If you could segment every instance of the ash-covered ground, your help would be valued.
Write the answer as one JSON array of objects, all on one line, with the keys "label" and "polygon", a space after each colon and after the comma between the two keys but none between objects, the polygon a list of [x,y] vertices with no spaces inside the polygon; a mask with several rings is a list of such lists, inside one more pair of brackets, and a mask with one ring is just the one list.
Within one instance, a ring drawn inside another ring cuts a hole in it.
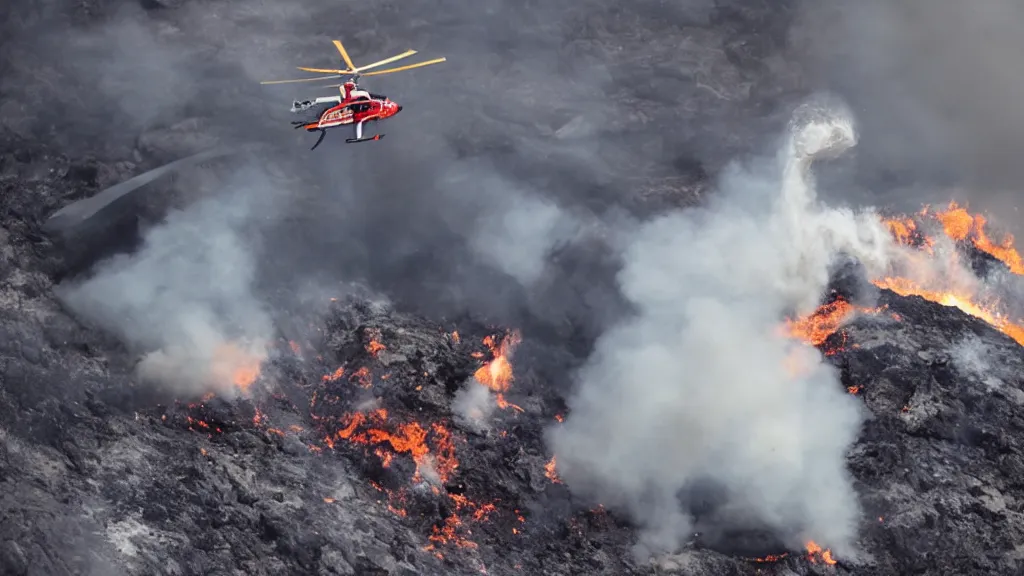
[{"label": "ash-covered ground", "polygon": [[[443,1],[420,5],[198,2],[12,2],[0,8],[5,26],[0,84],[0,484],[0,575],[382,574],[1011,574],[1024,567],[1021,347],[1019,260],[983,233],[984,224],[951,208],[927,223],[821,206],[808,169],[821,152],[853,146],[853,122],[810,114],[811,130],[777,144],[794,107],[816,87],[795,42],[802,4],[743,1],[519,3]],[[290,67],[332,63],[331,38],[342,38],[358,63],[414,48],[446,65],[375,80],[371,86],[405,105],[404,113],[377,127],[386,140],[350,147],[336,130],[311,154],[312,136],[291,131],[285,109],[297,92],[260,90],[257,80],[291,76]],[[71,240],[42,232],[55,210],[133,176],[213,145],[261,144],[231,161],[212,162],[145,189],[112,221]],[[835,268],[838,254],[860,259],[863,268]]]}]

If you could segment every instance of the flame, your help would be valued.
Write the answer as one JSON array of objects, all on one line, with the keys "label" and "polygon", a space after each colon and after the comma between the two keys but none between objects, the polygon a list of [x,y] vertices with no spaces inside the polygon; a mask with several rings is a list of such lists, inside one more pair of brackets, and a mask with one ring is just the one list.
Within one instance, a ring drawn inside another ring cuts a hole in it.
[{"label": "flame", "polygon": [[359,386],[363,388],[368,388],[372,387],[373,378],[369,368],[364,366],[362,367],[350,376],[349,381],[356,380]]},{"label": "flame", "polygon": [[214,351],[212,363],[213,372],[219,379],[225,377],[230,380],[233,385],[245,392],[252,386],[259,377],[263,358],[247,352],[235,344],[220,344]]},{"label": "flame", "polygon": [[[946,209],[934,213],[933,218],[939,222],[946,236],[955,241],[962,242],[969,241],[975,247],[1002,262],[1015,274],[1024,275],[1024,260],[1014,246],[1015,240],[1012,234],[1005,234],[1000,242],[994,241],[986,230],[987,220],[982,214],[971,215],[966,206],[962,206],[952,200]],[[927,214],[926,210],[923,215]]]},{"label": "flame", "polygon": [[556,470],[556,456],[553,456],[549,462],[544,466],[545,470],[545,475],[551,482],[561,484],[562,482],[557,475]]},{"label": "flame", "polygon": [[[346,426],[336,433],[338,439],[366,445],[389,445],[392,452],[399,454],[408,454],[417,467],[412,481],[419,483],[423,478],[423,472],[429,468],[442,484],[447,482],[458,466],[450,433],[443,425],[436,423],[429,427],[436,447],[433,455],[427,443],[428,431],[415,421],[409,423],[390,426],[394,431],[388,430],[388,411],[381,408],[368,413],[357,412],[348,415]],[[389,466],[393,457],[379,447],[375,452],[381,458],[385,467]],[[361,427],[367,429],[357,432]]]},{"label": "flame", "polygon": [[950,291],[929,290],[919,286],[914,282],[905,278],[898,278],[888,277],[872,281],[876,286],[890,290],[902,296],[919,296],[927,300],[946,306],[955,307],[968,314],[981,319],[1012,338],[1020,344],[1024,346],[1024,326],[1010,321],[1007,317],[996,311],[997,303],[990,304],[977,302],[969,294]]},{"label": "flame", "polygon": [[386,350],[386,346],[376,340],[371,340],[365,347],[366,351],[372,355],[372,356],[376,357],[379,352],[383,350]]},{"label": "flame", "polygon": [[325,382],[333,382],[338,380],[344,376],[345,372],[345,367],[338,367],[333,373],[323,376],[322,379]]},{"label": "flame", "polygon": [[[1024,275],[1024,260],[1014,246],[1014,237],[1008,234],[998,241],[994,241],[986,229],[987,219],[982,214],[971,214],[966,207],[952,200],[945,208],[933,211],[927,205],[916,216],[920,222],[908,217],[885,220],[896,241],[905,245],[916,245],[913,237],[918,236],[930,255],[934,256],[935,239],[924,234],[923,225],[931,223],[937,233],[959,244],[968,244],[1002,262],[1015,274]],[[1001,302],[991,297],[980,297],[977,285],[973,280],[966,282],[954,281],[936,267],[925,274],[913,274],[911,278],[896,274],[873,279],[874,284],[903,296],[915,295],[946,306],[955,307],[968,314],[983,320],[1024,346],[1024,325],[1001,312]],[[953,264],[962,267],[959,256],[953,253],[951,260]],[[925,269],[932,263],[925,262]]]},{"label": "flame", "polygon": [[812,540],[808,542],[805,546],[807,553],[808,560],[812,563],[816,564],[820,560],[829,565],[833,565],[837,564],[837,561],[833,559],[832,554],[830,549],[824,549]]},{"label": "flame", "polygon": [[483,342],[489,349],[493,359],[478,369],[474,374],[474,378],[481,384],[486,386],[496,393],[496,400],[499,407],[506,409],[510,407],[518,411],[523,412],[522,408],[508,402],[504,396],[514,379],[512,366],[510,362],[510,357],[515,347],[522,341],[519,332],[510,332],[500,342],[496,342],[494,337],[490,335],[484,338]]},{"label": "flame", "polygon": [[[842,298],[838,298],[831,302],[820,306],[811,314],[802,318],[794,319],[787,319],[783,328],[786,335],[816,347],[822,346],[835,333],[857,313],[866,314],[877,314],[884,308],[870,308],[855,306]],[[786,359],[788,371],[795,376],[802,374],[808,367],[804,365],[803,357],[794,351]],[[846,345],[846,333],[844,330],[839,344],[828,346],[824,351],[826,356],[834,355],[844,350]]]},{"label": "flame", "polygon": [[818,346],[822,344],[846,321],[855,313],[855,307],[843,299],[837,299],[833,302],[821,306],[810,315],[799,319],[787,319],[786,326],[788,334],[792,337],[806,342],[814,346]]}]

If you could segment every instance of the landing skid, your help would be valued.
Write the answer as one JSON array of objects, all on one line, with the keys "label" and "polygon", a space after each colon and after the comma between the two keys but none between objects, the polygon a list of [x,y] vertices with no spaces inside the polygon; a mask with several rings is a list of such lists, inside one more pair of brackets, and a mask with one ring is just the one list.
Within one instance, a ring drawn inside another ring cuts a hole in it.
[{"label": "landing skid", "polygon": [[326,130],[320,130],[320,135],[318,139],[311,149],[311,150],[315,150],[322,142],[324,139],[326,135]]},{"label": "landing skid", "polygon": [[355,143],[371,141],[375,141],[379,140],[384,137],[384,134],[378,134],[370,137],[356,138],[352,138],[346,139],[346,143]]}]

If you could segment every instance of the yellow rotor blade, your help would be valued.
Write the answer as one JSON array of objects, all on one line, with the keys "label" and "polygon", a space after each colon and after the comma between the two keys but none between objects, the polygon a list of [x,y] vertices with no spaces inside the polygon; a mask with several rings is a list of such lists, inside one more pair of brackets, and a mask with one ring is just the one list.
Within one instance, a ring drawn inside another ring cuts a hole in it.
[{"label": "yellow rotor blade", "polygon": [[342,76],[336,74],[334,75],[322,76],[318,77],[299,79],[286,80],[266,81],[261,82],[262,85],[279,84],[291,83],[304,82],[319,81],[328,79],[338,78]]},{"label": "yellow rotor blade", "polygon": [[408,57],[417,53],[415,50],[409,50],[401,54],[357,68],[356,71],[363,71],[396,61]]},{"label": "yellow rotor blade", "polygon": [[440,58],[438,59],[432,60],[419,63],[396,68],[389,69],[366,73],[364,76],[370,76],[379,75],[408,70],[438,63],[445,62],[447,58]]},{"label": "yellow rotor blade", "polygon": [[348,67],[349,70],[352,70],[356,68],[349,56],[342,43],[338,40],[333,40],[333,42]]},{"label": "yellow rotor blade", "polygon": [[355,72],[352,70],[328,69],[311,68],[305,67],[297,67],[299,70],[316,73],[329,74],[350,74]]}]

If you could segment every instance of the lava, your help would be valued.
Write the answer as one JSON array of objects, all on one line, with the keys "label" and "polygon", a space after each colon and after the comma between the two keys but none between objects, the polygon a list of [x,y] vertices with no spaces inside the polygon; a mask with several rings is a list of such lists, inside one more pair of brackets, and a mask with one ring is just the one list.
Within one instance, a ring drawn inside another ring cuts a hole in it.
[{"label": "lava", "polygon": [[376,357],[380,352],[387,349],[385,345],[380,342],[382,336],[379,329],[367,329],[366,334],[370,341],[365,345],[365,349],[372,357]]},{"label": "lava", "polygon": [[549,462],[545,465],[545,475],[548,479],[554,483],[562,483],[562,482],[557,475],[556,470],[556,463],[557,457],[553,456]]},{"label": "lava", "polygon": [[[822,305],[808,316],[796,319],[787,319],[784,328],[786,334],[795,339],[801,340],[813,346],[822,346],[835,333],[857,313],[868,314],[879,314],[883,308],[871,308],[855,306],[843,298],[838,298],[830,302]],[[844,331],[840,342],[836,345],[828,346],[823,352],[828,356],[834,355],[844,350],[846,343],[846,335]],[[791,373],[800,373],[800,367],[796,359],[791,359],[795,364],[791,367]]]},{"label": "lava", "polygon": [[[925,235],[925,229],[929,224],[936,232],[961,245],[966,244],[999,260],[1014,274],[1024,274],[1024,261],[1013,245],[1014,239],[1012,235],[1006,235],[999,241],[994,241],[986,229],[987,220],[983,215],[970,213],[967,208],[954,201],[943,209],[933,211],[928,205],[916,216],[919,221],[909,217],[902,217],[885,220],[895,240],[900,244],[927,248],[927,252],[934,257],[932,249],[936,242],[935,238]],[[895,274],[871,280],[877,287],[890,290],[902,296],[916,296],[947,306],[955,307],[968,314],[980,318],[1024,346],[1024,325],[1001,311],[1001,302],[991,297],[980,297],[974,287],[965,287],[949,281],[946,274],[935,272],[927,281]],[[959,255],[953,254],[954,263],[959,265]]]},{"label": "lava", "polygon": [[949,291],[928,290],[905,278],[888,277],[872,281],[876,286],[890,290],[902,296],[919,296],[927,300],[946,306],[955,307],[968,314],[981,319],[1012,338],[1024,346],[1024,326],[1011,321],[1005,316],[996,311],[998,303],[983,303],[977,302],[968,294]]},{"label": "lava", "polygon": [[[481,384],[486,386],[496,393],[497,405],[503,409],[512,408],[522,413],[522,408],[510,403],[505,399],[504,395],[508,390],[514,378],[510,357],[514,349],[521,341],[521,335],[517,332],[509,332],[500,342],[496,342],[495,338],[490,335],[484,338],[483,342],[489,349],[493,359],[479,368],[474,374],[474,378]],[[483,353],[478,356],[474,353],[474,357],[483,357]]]},{"label": "lava", "polygon": [[977,248],[1004,263],[1015,274],[1024,274],[1024,261],[1014,246],[1015,238],[1008,233],[998,242],[993,241],[986,230],[987,220],[983,215],[979,214],[974,215],[970,214],[965,206],[961,206],[953,200],[946,209],[935,213],[933,217],[940,222],[946,235],[956,241],[969,241]]},{"label": "lava", "polygon": [[812,563],[818,563],[819,560],[829,565],[833,565],[837,564],[837,561],[833,559],[831,549],[823,548],[813,541],[809,541],[805,546],[807,553],[808,560]]}]

